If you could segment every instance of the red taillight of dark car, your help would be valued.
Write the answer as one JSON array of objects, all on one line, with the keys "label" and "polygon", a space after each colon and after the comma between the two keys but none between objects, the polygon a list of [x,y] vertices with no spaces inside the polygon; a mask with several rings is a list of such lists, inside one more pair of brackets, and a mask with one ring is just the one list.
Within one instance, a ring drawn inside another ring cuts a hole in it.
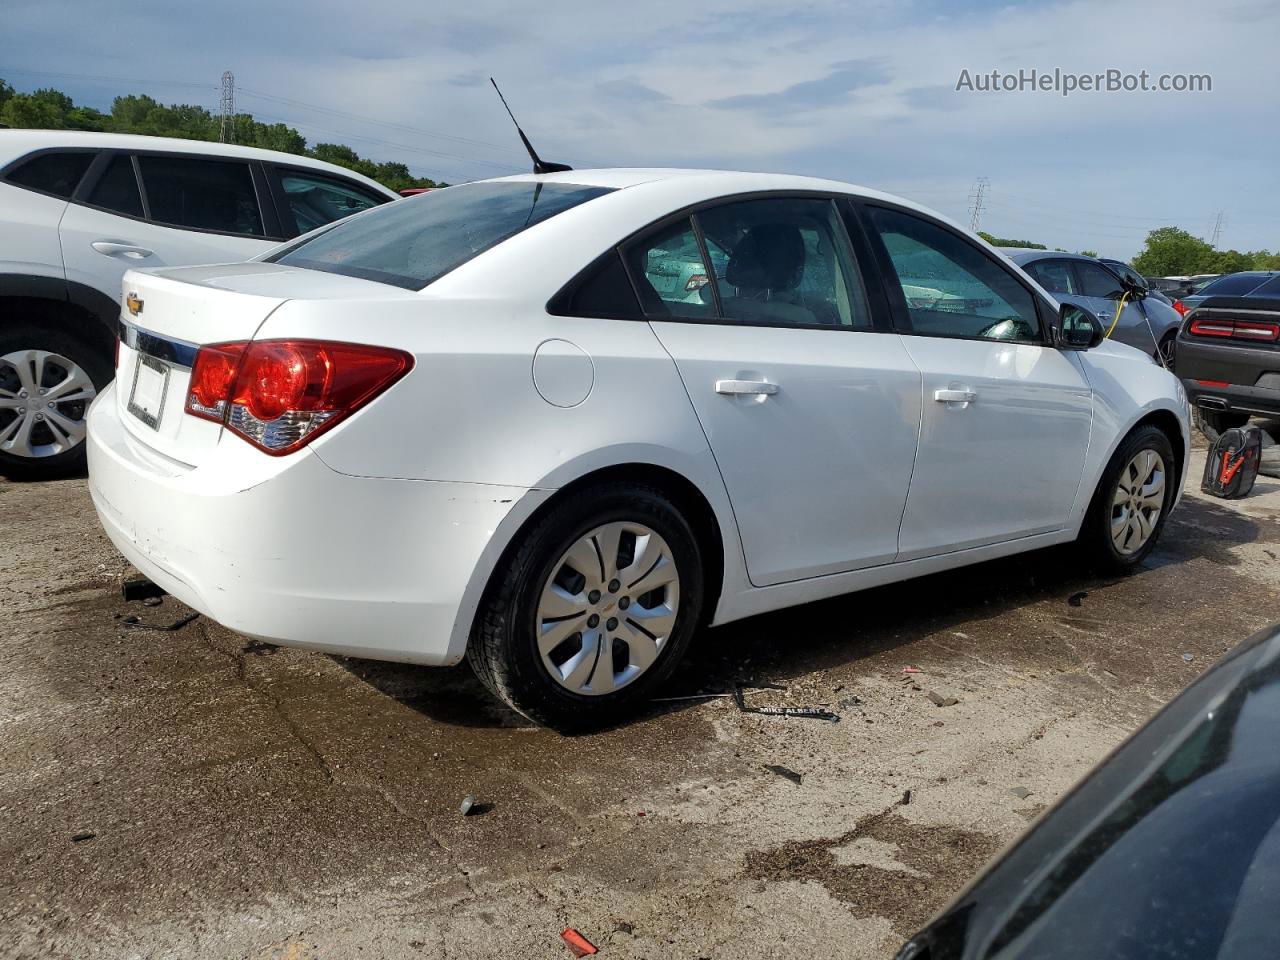
[{"label": "red taillight of dark car", "polygon": [[268,340],[217,344],[199,348],[194,365],[185,412],[220,423],[267,454],[282,455],[297,450],[390,387],[414,365],[410,353],[389,348],[315,340]]},{"label": "red taillight of dark car", "polygon": [[1174,300],[1172,304],[1173,308],[1182,316],[1186,317],[1186,314],[1190,312],[1190,308],[1186,307],[1180,300]]},{"label": "red taillight of dark car", "polygon": [[1247,340],[1258,342],[1275,342],[1280,340],[1280,324],[1236,319],[1198,318],[1192,320],[1188,331],[1193,335]]}]

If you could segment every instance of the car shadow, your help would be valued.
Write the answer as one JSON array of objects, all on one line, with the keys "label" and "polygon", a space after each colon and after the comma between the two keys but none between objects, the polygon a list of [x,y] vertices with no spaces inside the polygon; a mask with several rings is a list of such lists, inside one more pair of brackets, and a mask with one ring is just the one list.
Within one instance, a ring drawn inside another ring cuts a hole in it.
[{"label": "car shadow", "polygon": [[[683,711],[698,705],[697,695],[731,693],[736,685],[783,684],[796,677],[845,665],[911,644],[923,636],[947,630],[963,631],[980,641],[984,631],[1008,632],[998,619],[1001,615],[1052,598],[1067,604],[1073,597],[1203,558],[1224,566],[1239,563],[1231,548],[1259,539],[1259,523],[1233,510],[1202,499],[1187,499],[1171,517],[1158,548],[1137,571],[1120,578],[1098,576],[1084,569],[1071,546],[1052,547],[776,611],[699,632],[678,671],[636,719]],[[527,727],[531,722],[500,704],[466,666],[431,668],[336,657],[335,661],[380,692],[441,723],[470,727]]]}]

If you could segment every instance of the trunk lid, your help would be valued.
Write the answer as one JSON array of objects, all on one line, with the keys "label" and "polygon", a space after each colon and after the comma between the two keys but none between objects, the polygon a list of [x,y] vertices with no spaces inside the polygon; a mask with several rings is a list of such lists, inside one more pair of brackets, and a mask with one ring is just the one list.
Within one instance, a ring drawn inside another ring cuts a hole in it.
[{"label": "trunk lid", "polygon": [[[418,295],[368,281],[268,263],[250,262],[126,273],[123,281],[121,345],[116,373],[118,414],[129,434],[161,469],[179,473],[204,463],[225,440],[222,425],[184,413],[197,349],[207,344],[251,340],[271,313],[288,300],[379,299]],[[307,337],[305,329],[290,334]]]}]

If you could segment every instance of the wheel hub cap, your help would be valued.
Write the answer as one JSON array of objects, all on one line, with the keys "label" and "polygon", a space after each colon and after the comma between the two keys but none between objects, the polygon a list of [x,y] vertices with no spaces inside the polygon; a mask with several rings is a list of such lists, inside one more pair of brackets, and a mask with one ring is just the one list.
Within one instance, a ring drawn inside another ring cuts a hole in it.
[{"label": "wheel hub cap", "polygon": [[1113,543],[1119,553],[1126,556],[1134,554],[1145,546],[1153,534],[1163,508],[1166,470],[1163,458],[1156,451],[1148,449],[1138,452],[1121,472],[1113,498],[1110,523],[1110,529]]},{"label": "wheel hub cap", "polygon": [[538,651],[544,667],[559,685],[577,694],[598,696],[611,693],[633,682],[651,667],[667,644],[676,620],[679,603],[679,574],[668,544],[655,531],[641,524],[622,521],[599,526],[578,539],[559,559],[541,593],[535,623]]},{"label": "wheel hub cap", "polygon": [[85,434],[85,414],[97,391],[85,371],[68,358],[53,352],[31,349],[16,351],[0,356],[0,452],[27,458],[43,458],[65,452],[83,441]]}]

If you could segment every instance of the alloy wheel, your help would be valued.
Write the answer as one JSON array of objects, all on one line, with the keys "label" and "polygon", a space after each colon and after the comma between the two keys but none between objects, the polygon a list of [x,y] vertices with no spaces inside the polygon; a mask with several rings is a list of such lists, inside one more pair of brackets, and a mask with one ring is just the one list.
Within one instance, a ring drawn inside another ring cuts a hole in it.
[{"label": "alloy wheel", "polygon": [[559,685],[578,695],[598,696],[614,692],[634,681],[656,663],[674,629],[680,601],[680,574],[669,546],[658,533],[643,524],[623,521],[601,525],[580,537],[559,558],[541,592],[536,615],[537,646],[543,666]]},{"label": "alloy wheel", "polygon": [[1166,468],[1163,457],[1151,448],[1139,451],[1121,471],[1113,497],[1110,519],[1111,538],[1116,549],[1122,556],[1129,556],[1141,550],[1154,533],[1164,504]]},{"label": "alloy wheel", "polygon": [[85,414],[97,392],[88,374],[75,362],[57,353],[35,349],[16,351],[0,356],[0,452],[26,458],[45,458],[65,452],[81,443],[85,436]]}]

